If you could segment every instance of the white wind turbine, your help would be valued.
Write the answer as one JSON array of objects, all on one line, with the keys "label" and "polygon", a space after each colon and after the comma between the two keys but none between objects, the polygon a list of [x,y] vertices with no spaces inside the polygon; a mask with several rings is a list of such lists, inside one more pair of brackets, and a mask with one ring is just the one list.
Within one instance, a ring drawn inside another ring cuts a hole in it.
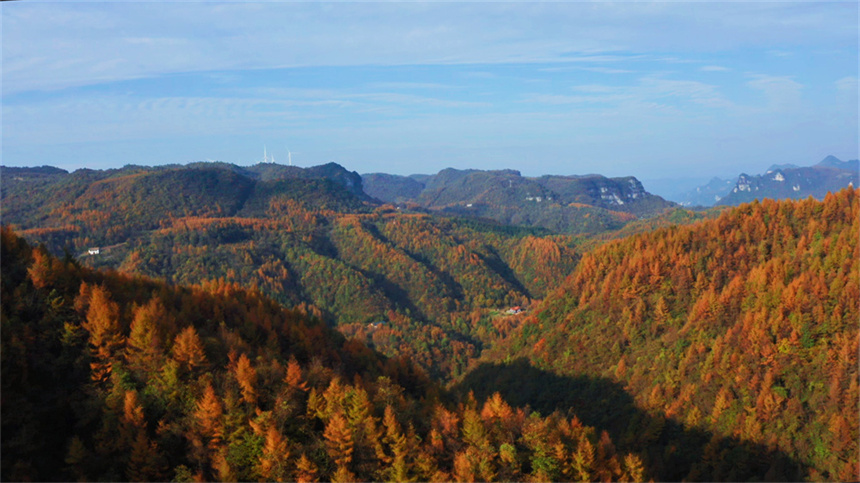
[{"label": "white wind turbine", "polygon": [[[291,158],[291,154],[292,155],[291,151],[287,148],[288,154],[288,164],[289,166],[293,166]],[[296,154],[301,154],[299,153],[298,153]]]}]

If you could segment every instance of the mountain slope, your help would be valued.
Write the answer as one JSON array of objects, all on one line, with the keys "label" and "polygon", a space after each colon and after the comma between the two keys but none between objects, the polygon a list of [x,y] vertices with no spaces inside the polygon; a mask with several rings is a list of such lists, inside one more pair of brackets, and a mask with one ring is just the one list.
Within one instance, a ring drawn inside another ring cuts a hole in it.
[{"label": "mountain slope", "polygon": [[[578,259],[567,237],[535,237],[526,230],[511,233],[491,231],[497,228],[422,215],[407,215],[383,211],[371,214],[344,214],[303,208],[294,203],[270,206],[265,218],[179,218],[133,243],[83,260],[184,284],[197,283],[214,278],[257,287],[287,306],[310,304],[345,333],[363,337],[387,354],[408,354],[438,377],[460,373],[480,350],[480,344],[469,335],[470,329],[464,322],[472,314],[519,304],[544,296],[551,281],[564,277],[573,267]],[[384,321],[384,327],[369,329],[368,324]]]},{"label": "mountain slope", "polygon": [[[559,375],[605,377],[617,381],[651,414],[661,414],[689,428],[699,428],[757,445],[778,449],[808,468],[803,476],[770,460],[762,470],[789,479],[855,480],[858,476],[858,345],[857,321],[860,316],[860,201],[857,190],[843,190],[820,201],[759,201],[726,211],[716,219],[688,226],[663,229],[610,243],[586,255],[560,289],[546,298],[537,312],[509,338],[484,355],[495,361],[525,356],[538,367]],[[684,447],[713,451],[704,439],[682,440],[657,428],[647,461],[663,458],[661,452]],[[709,463],[678,453],[677,467],[690,472],[675,477],[695,479],[709,472]],[[633,427],[620,427],[614,435],[637,434]],[[712,457],[724,462],[729,454]],[[626,440],[619,435],[617,443],[623,447]],[[544,398],[563,397],[545,393]]]},{"label": "mountain slope", "polygon": [[[130,167],[114,171],[50,172],[51,183],[36,189],[27,178],[4,188],[3,221],[16,224],[27,239],[44,244],[56,255],[67,249],[88,266],[116,269],[184,285],[216,280],[256,287],[285,306],[305,306],[347,335],[359,337],[388,355],[409,354],[435,377],[447,378],[460,374],[481,351],[483,336],[470,320],[542,297],[554,281],[567,275],[578,259],[569,236],[549,236],[539,229],[507,227],[481,221],[403,213],[364,201],[340,181],[361,185],[349,172],[335,165],[304,169],[268,164],[247,168],[225,164],[207,163],[185,167],[150,168]],[[90,247],[98,247],[98,253],[89,254]]]},{"label": "mountain slope", "polygon": [[542,227],[565,233],[591,233],[618,228],[639,216],[652,216],[673,204],[648,193],[634,177],[608,179],[600,175],[577,176],[545,176],[537,178],[524,177],[516,170],[483,171],[479,170],[458,170],[449,168],[430,176],[401,177],[389,175],[365,175],[365,186],[369,193],[386,202],[413,202],[428,209],[465,216],[489,218],[502,223]]},{"label": "mountain slope", "polygon": [[360,176],[333,164],[304,169],[267,164],[245,168],[223,163],[198,163],[187,166],[146,167],[130,166],[116,170],[97,171],[84,169],[70,173],[60,170],[51,170],[47,176],[42,168],[0,168],[0,174],[3,178],[1,212],[3,221],[24,230],[34,229],[43,234],[55,233],[77,253],[93,245],[102,246],[122,243],[144,231],[157,229],[174,219],[184,217],[258,216],[272,203],[289,199],[309,207],[341,211],[362,211],[370,199],[362,192]]},{"label": "mountain slope", "polygon": [[0,233],[0,253],[3,258],[0,309],[2,316],[2,480],[7,481],[379,481],[556,480],[577,478],[616,481],[643,480],[651,475],[636,455],[616,451],[609,436],[558,412],[544,417],[511,407],[496,394],[481,405],[469,397],[459,404],[443,403],[439,389],[406,359],[386,359],[354,340],[347,340],[304,313],[284,309],[256,292],[221,283],[186,288],[79,267],[73,260],[62,261],[29,246],[5,226]]},{"label": "mountain slope", "polygon": [[403,203],[417,199],[421,192],[425,187],[424,183],[418,181],[410,177],[400,176],[382,173],[371,173],[362,175],[364,189],[368,195],[385,202],[394,203]]}]

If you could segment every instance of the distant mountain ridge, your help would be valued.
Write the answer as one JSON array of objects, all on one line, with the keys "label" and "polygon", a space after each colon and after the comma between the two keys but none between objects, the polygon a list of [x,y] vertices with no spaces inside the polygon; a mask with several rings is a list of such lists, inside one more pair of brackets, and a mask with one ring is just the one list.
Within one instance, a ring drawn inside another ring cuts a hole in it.
[{"label": "distant mountain ridge", "polygon": [[[188,166],[151,168],[134,166],[108,171],[4,168],[0,212],[4,225],[10,225],[24,237],[60,256],[65,252],[80,259],[82,264],[146,276],[177,284],[197,284],[216,279],[258,288],[286,306],[304,306],[351,336],[364,338],[388,355],[409,352],[432,374],[450,378],[464,369],[481,344],[457,320],[466,320],[475,308],[484,311],[528,304],[529,300],[542,297],[553,281],[563,279],[579,259],[569,236],[550,234],[535,228],[506,226],[465,217],[433,216],[413,211],[405,213],[348,190],[362,187],[358,176],[335,164],[301,170],[272,164],[245,168],[223,163],[201,163]],[[386,327],[370,326],[381,320]]]},{"label": "distant mountain ridge", "polygon": [[[158,228],[168,219],[191,216],[261,216],[279,202],[291,201],[307,207],[341,211],[364,211],[377,203],[363,192],[360,176],[334,163],[308,168],[301,168],[268,164],[245,167],[224,163],[194,163],[187,166],[174,165],[151,167],[129,165],[119,169],[100,170],[80,169],[73,172],[48,167],[32,168],[0,167],[0,176],[3,180],[0,196],[3,222],[24,229],[60,230],[65,228],[87,227],[87,231],[99,234],[92,241],[103,245],[124,242],[130,233]],[[124,231],[110,228],[117,225],[124,226]]]},{"label": "distant mountain ridge", "polygon": [[156,166],[127,165],[119,169],[96,170],[84,168],[72,172],[51,166],[31,167],[12,167],[0,166],[0,173],[8,181],[31,181],[62,178],[68,176],[85,176],[97,179],[106,179],[145,172],[165,172],[191,170],[205,170],[216,169],[233,173],[255,181],[274,181],[288,179],[328,179],[343,186],[358,196],[366,197],[362,188],[362,180],[358,173],[349,171],[334,162],[306,168],[268,163],[262,163],[245,167],[223,162],[195,162],[184,165],[173,164]]},{"label": "distant mountain ridge", "polygon": [[[409,209],[451,216],[489,220],[497,223],[548,229],[559,233],[580,234],[617,230],[634,219],[654,216],[675,204],[647,192],[635,177],[608,178],[600,175],[524,177],[516,170],[445,169],[434,175],[400,176],[380,173],[361,176],[334,163],[305,168],[267,163],[244,167],[222,162],[197,162],[186,165],[165,165],[152,167],[132,165],[106,170],[81,169],[71,172],[51,167],[28,168],[0,167],[4,183],[0,192],[4,221],[15,224],[21,229],[57,229],[84,224],[107,227],[120,216],[131,223],[122,223],[133,231],[156,229],[164,220],[187,216],[261,216],[279,200],[293,200],[309,208],[320,208],[344,212],[370,210],[381,202],[402,204]],[[120,243],[128,234],[99,229],[107,238],[99,238],[98,244]]]},{"label": "distant mountain ridge", "polygon": [[488,218],[503,223],[546,227],[555,231],[578,233],[617,228],[636,217],[652,216],[675,204],[647,192],[635,177],[609,178],[599,175],[569,176],[547,175],[535,178],[525,177],[517,170],[462,170],[447,168],[434,175],[400,176],[376,173],[363,175],[364,187],[369,195],[386,202],[395,203],[413,203],[423,208],[457,215]]},{"label": "distant mountain ridge", "polygon": [[680,203],[685,206],[712,206],[723,198],[737,183],[737,178],[733,179],[722,179],[714,176],[706,185],[698,187],[682,196],[683,201]]},{"label": "distant mountain ridge", "polygon": [[792,164],[773,164],[763,175],[753,175],[743,173],[731,180],[715,178],[705,185],[696,188],[678,197],[677,201],[684,206],[701,206],[706,207],[718,205],[733,206],[763,198],[782,199],[802,199],[811,196],[820,200],[829,192],[836,192],[849,185],[856,186],[860,177],[860,160],[843,161],[831,155],[813,166],[803,167]]},{"label": "distant mountain ridge", "polygon": [[848,186],[856,186],[860,180],[860,160],[842,161],[833,156],[828,156],[819,163],[811,167],[785,168],[778,167],[761,175],[752,176],[742,173],[731,191],[717,203],[718,205],[735,206],[761,198],[782,199],[803,199],[810,196],[820,200],[830,192],[836,192]]}]

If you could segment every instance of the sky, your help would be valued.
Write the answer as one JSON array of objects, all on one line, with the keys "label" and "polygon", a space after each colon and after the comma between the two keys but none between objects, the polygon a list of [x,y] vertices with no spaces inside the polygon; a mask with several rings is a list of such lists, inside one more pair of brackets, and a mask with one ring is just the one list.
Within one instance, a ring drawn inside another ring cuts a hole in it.
[{"label": "sky", "polygon": [[335,162],[360,173],[434,173],[444,168],[517,169],[527,176],[585,174],[686,179],[761,173],[772,164],[812,165],[831,154],[845,160],[858,158],[858,2],[640,2],[476,3],[112,2],[19,2],[0,2],[2,21],[2,164],[8,166],[57,166],[68,170],[217,160],[246,166],[262,162],[264,150],[279,163],[306,166]]}]

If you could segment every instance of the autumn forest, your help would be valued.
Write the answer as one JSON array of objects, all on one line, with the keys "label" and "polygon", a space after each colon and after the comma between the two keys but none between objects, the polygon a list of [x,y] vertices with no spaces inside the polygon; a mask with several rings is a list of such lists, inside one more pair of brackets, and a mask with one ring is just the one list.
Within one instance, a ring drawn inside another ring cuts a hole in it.
[{"label": "autumn forest", "polygon": [[[817,200],[759,200],[737,206],[690,211],[648,195],[610,209],[589,198],[533,205],[522,218],[514,205],[488,205],[475,217],[462,207],[383,202],[364,193],[361,177],[334,164],[305,169],[275,165],[240,167],[217,162],[68,173],[54,168],[2,168],[2,460],[0,479],[11,481],[857,481],[860,476],[858,351],[860,347],[860,191],[850,187]],[[503,224],[491,211],[523,222]],[[497,190],[495,177],[480,189]]]}]

